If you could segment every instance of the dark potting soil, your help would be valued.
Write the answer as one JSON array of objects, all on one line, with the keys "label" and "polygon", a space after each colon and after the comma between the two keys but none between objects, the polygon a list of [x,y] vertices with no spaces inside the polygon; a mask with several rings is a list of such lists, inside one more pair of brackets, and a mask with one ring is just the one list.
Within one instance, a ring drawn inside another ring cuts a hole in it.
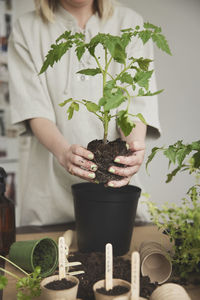
[{"label": "dark potting soil", "polygon": [[122,139],[116,139],[115,141],[109,142],[105,144],[104,144],[102,140],[94,140],[89,143],[87,147],[87,149],[91,151],[94,155],[94,159],[93,162],[97,165],[98,169],[95,173],[96,175],[95,180],[99,182],[100,183],[106,183],[111,180],[121,180],[122,178],[121,176],[110,173],[108,170],[111,166],[125,167],[125,165],[119,163],[115,163],[114,160],[117,156],[127,156],[132,154],[132,151],[128,150],[126,146],[126,142],[121,140]]},{"label": "dark potting soil", "polygon": [[115,296],[124,294],[128,292],[129,290],[130,289],[124,286],[116,285],[118,286],[115,286],[111,289],[107,291],[105,288],[101,288],[97,289],[97,292],[105,295],[111,295]]},{"label": "dark potting soil", "polygon": [[[83,270],[86,272],[83,274],[77,275],[80,281],[78,291],[78,298],[85,300],[94,300],[94,295],[92,287],[94,283],[105,278],[105,254],[97,252],[89,253],[74,252],[69,255],[68,260],[72,262],[73,261],[78,261],[82,263],[82,265],[76,267],[70,268],[70,271],[75,270]],[[125,280],[131,282],[131,265],[130,260],[116,255],[113,259],[113,278],[117,278]],[[150,282],[149,277],[145,276],[145,277],[141,276],[140,281],[140,295],[145,298],[149,299],[150,296],[154,290],[158,285]]]},{"label": "dark potting soil", "polygon": [[66,279],[67,278],[63,278],[65,279],[57,280],[50,282],[44,286],[48,289],[55,290],[62,290],[69,289],[75,286],[76,284],[76,283]]},{"label": "dark potting soil", "polygon": [[33,264],[36,268],[36,266],[40,266],[41,268],[41,273],[42,273],[50,269],[54,266],[55,260],[55,252],[50,245],[51,242],[47,240],[42,240],[36,247],[34,251],[33,260]]}]

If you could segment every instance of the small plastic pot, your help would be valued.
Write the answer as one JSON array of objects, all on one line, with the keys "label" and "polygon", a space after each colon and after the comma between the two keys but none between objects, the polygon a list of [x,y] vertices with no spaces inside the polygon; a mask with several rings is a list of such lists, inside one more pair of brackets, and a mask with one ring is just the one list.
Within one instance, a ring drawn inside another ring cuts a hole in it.
[{"label": "small plastic pot", "polygon": [[60,300],[64,299],[75,300],[77,299],[77,296],[79,281],[75,276],[68,275],[67,274],[66,279],[75,283],[75,286],[72,287],[68,289],[60,290],[54,290],[46,288],[45,286],[49,283],[53,281],[59,280],[59,276],[58,275],[54,275],[43,279],[40,284],[41,286],[41,299],[44,300]]},{"label": "small plastic pot", "polygon": [[93,289],[95,297],[95,300],[113,300],[115,299],[128,300],[130,299],[131,291],[131,284],[127,281],[120,279],[113,279],[113,287],[116,286],[121,286],[125,287],[129,289],[129,291],[123,294],[119,295],[106,295],[102,293],[101,293],[97,290],[105,287],[105,280],[101,280],[97,282],[93,285]]},{"label": "small plastic pot", "polygon": [[106,243],[111,243],[113,246],[113,251],[114,255],[123,255],[129,251],[130,245],[135,219],[138,201],[141,191],[139,187],[129,185],[119,188],[114,188],[106,187],[102,184],[83,183],[72,185],[72,192],[74,201],[78,248],[81,252],[104,252]]},{"label": "small plastic pot", "polygon": [[36,266],[41,266],[41,276],[44,277],[51,275],[56,269],[58,265],[58,247],[56,243],[53,239],[47,237],[38,240],[18,241],[12,244],[10,248],[9,255],[9,259],[23,269],[28,272],[33,272]]}]

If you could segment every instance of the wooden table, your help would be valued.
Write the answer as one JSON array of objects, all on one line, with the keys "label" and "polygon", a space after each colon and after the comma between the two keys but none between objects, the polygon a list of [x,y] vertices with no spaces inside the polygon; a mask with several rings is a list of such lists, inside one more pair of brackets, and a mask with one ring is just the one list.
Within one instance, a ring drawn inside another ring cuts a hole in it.
[{"label": "wooden table", "polygon": [[[171,249],[171,245],[166,235],[161,234],[155,226],[148,225],[150,226],[136,226],[134,229],[129,254],[134,250],[138,250],[140,245],[144,241],[156,241],[160,243],[168,249]],[[59,228],[63,230],[51,231],[43,230],[47,232],[24,233],[22,235],[21,233],[17,234],[17,241],[23,240],[38,239],[45,237],[52,237],[56,242],[59,236],[63,235],[64,231],[68,229],[73,227],[66,226],[65,230],[61,227]],[[1,300],[16,300],[15,289],[15,280],[8,275],[8,286],[4,289],[3,296]],[[200,287],[195,286],[187,286],[186,288],[192,300],[200,300]],[[72,246],[72,251],[77,249],[76,242],[76,238],[75,236]],[[13,267],[6,265],[6,269],[13,270]]]}]

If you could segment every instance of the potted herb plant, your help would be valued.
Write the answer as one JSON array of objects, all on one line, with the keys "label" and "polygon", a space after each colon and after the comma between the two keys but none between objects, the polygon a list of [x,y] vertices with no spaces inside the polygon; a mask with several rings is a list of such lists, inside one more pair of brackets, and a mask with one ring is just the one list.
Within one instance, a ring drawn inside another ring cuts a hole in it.
[{"label": "potted herb plant", "polygon": [[200,186],[199,182],[200,176],[200,141],[196,141],[191,143],[185,144],[181,141],[177,141],[176,143],[167,147],[153,148],[151,153],[148,158],[147,162],[147,166],[158,152],[162,152],[169,160],[169,167],[173,164],[176,166],[167,176],[166,182],[170,182],[179,172],[188,172],[191,176],[193,175],[196,181],[193,186],[190,187],[186,195],[182,200],[181,205],[174,204],[170,205],[167,203],[160,208],[155,203],[148,201],[147,203],[152,220],[163,232],[169,236],[170,240],[173,244],[174,251],[172,255],[173,272],[176,277],[183,279],[187,279],[187,282],[199,277],[200,269],[200,191]]},{"label": "potted herb plant", "polygon": [[[7,270],[0,267],[0,271],[4,272],[11,276],[17,280],[16,284],[17,296],[17,300],[30,300],[36,297],[39,297],[41,293],[40,283],[42,278],[41,279],[40,273],[41,269],[40,267],[36,267],[32,273],[28,273],[17,265],[12,262],[8,259],[0,255],[0,259],[2,259],[8,262],[23,273],[25,275],[24,277],[20,277],[17,275]],[[6,286],[8,281],[6,277],[2,275],[0,275],[0,290],[4,289]]]},{"label": "potted herb plant", "polygon": [[[114,254],[121,255],[128,251],[137,207],[137,202],[141,191],[138,187],[129,186],[121,188],[117,191],[111,188],[105,188],[104,184],[111,180],[119,180],[123,177],[108,172],[109,167],[113,165],[123,167],[123,165],[113,161],[117,155],[128,155],[132,152],[127,148],[126,142],[119,139],[108,142],[109,123],[115,117],[118,126],[127,137],[135,126],[134,118],[137,118],[146,124],[146,121],[141,113],[134,115],[129,112],[129,108],[133,99],[130,94],[130,88],[134,91],[136,97],[152,96],[163,91],[151,91],[149,88],[149,82],[154,70],[149,68],[152,60],[143,57],[137,58],[133,56],[127,58],[127,47],[134,38],[139,39],[145,44],[151,39],[160,49],[169,54],[171,54],[168,44],[164,36],[161,32],[161,28],[149,23],[144,23],[144,28],[137,27],[122,30],[119,36],[103,33],[99,33],[90,40],[90,42],[85,42],[83,33],[77,33],[73,34],[68,30],[58,37],[54,45],[52,44],[41,69],[40,74],[46,71],[48,67],[52,67],[67,53],[69,49],[73,47],[79,61],[87,51],[96,64],[96,68],[83,69],[78,71],[79,74],[83,74],[89,76],[99,76],[99,82],[102,82],[102,96],[99,100],[90,101],[86,99],[76,99],[70,98],[63,101],[60,106],[67,106],[67,114],[68,120],[72,119],[74,113],[79,111],[80,105],[82,105],[90,112],[96,116],[103,126],[103,135],[102,140],[96,140],[92,141],[88,144],[87,149],[94,153],[94,162],[98,167],[96,172],[95,182],[102,185],[95,186],[91,183],[83,183],[72,186],[72,192],[75,198],[75,213],[77,226],[78,246],[81,251],[104,251],[104,247],[107,242],[112,242],[114,249]],[[113,63],[120,64],[121,68],[118,74],[111,74],[110,69]],[[100,58],[96,51],[99,46],[103,48],[103,54]],[[126,108],[120,109],[121,104],[125,104]],[[96,207],[100,206],[100,210],[94,208],[94,200]],[[122,198],[126,195],[126,201]],[[80,209],[85,211],[79,212]]]}]

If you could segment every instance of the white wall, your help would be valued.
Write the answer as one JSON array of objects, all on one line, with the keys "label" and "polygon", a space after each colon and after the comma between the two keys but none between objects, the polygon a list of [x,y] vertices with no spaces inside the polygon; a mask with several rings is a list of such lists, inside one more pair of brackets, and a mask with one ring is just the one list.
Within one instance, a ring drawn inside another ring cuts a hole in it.
[{"label": "white wall", "polygon": [[[160,110],[160,117],[163,133],[161,138],[150,145],[147,150],[148,155],[151,147],[156,146],[168,145],[182,139],[186,142],[190,142],[199,139],[199,118],[200,104],[199,97],[200,75],[199,77],[200,61],[199,57],[200,51],[200,0],[121,0],[120,2],[136,10],[143,16],[145,21],[151,22],[162,27],[163,31],[169,42],[173,54],[172,58],[155,48],[155,60],[158,88],[160,89],[164,88],[166,90],[159,96]],[[151,194],[152,200],[159,202],[172,201],[178,202],[183,196],[192,182],[190,177],[185,174],[178,176],[171,184],[165,184],[165,180],[167,172],[167,162],[160,154],[151,164],[149,168],[150,174],[150,178],[142,167],[141,174],[147,192]],[[33,8],[33,0],[13,0],[17,2],[16,11],[17,16],[28,10]]]}]

